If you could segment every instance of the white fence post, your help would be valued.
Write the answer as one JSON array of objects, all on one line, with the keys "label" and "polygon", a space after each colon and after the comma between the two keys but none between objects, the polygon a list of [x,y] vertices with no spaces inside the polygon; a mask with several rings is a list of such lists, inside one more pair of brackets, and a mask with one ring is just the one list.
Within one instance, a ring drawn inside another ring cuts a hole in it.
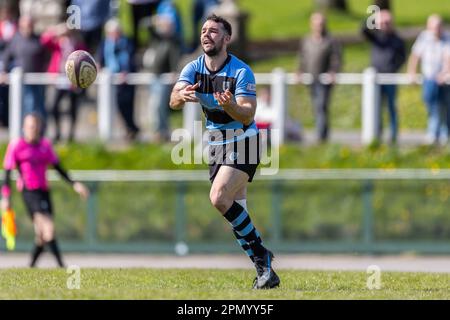
[{"label": "white fence post", "polygon": [[274,110],[273,129],[279,130],[279,139],[275,139],[274,143],[282,145],[285,139],[285,128],[287,108],[287,84],[286,82],[287,78],[286,74],[283,69],[279,68],[275,68],[272,73],[271,84],[271,104]]},{"label": "white fence post", "polygon": [[363,74],[362,93],[362,145],[368,145],[374,142],[377,138],[377,127],[380,119],[379,118],[378,102],[379,96],[379,87],[377,83],[377,74],[375,68],[366,68]]},{"label": "white fence post", "polygon": [[22,106],[23,84],[23,77],[24,77],[22,69],[17,67],[11,71],[9,81],[10,88],[9,89],[9,135],[10,139],[18,138],[21,134],[22,116]]},{"label": "white fence post", "polygon": [[99,136],[102,141],[109,141],[112,136],[112,131],[113,111],[115,108],[114,90],[113,83],[113,74],[109,70],[105,69],[99,74],[98,101],[98,124]]}]

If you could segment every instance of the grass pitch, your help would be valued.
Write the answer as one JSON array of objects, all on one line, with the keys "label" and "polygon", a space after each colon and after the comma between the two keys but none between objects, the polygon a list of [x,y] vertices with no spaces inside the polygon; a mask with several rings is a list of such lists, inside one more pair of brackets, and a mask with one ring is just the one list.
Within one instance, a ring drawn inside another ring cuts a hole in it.
[{"label": "grass pitch", "polygon": [[158,269],[147,269],[133,268],[131,269],[80,269],[80,289],[68,289],[67,282],[74,284],[72,275],[63,269],[0,269],[0,299],[144,299],[232,299],[236,300],[243,299],[347,299],[450,299],[450,274],[381,272],[381,289],[369,290],[367,286],[367,280],[370,275],[362,272],[313,271],[282,270],[278,272],[282,282],[278,289],[260,291],[252,290],[251,286],[255,271],[249,270]]}]

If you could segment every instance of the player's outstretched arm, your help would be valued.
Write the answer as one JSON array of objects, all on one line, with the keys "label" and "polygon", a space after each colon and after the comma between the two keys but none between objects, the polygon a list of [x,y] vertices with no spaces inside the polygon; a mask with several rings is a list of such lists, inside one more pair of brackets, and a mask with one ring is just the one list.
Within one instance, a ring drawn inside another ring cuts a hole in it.
[{"label": "player's outstretched arm", "polygon": [[57,163],[53,165],[55,169],[61,176],[64,180],[71,184],[72,184],[74,191],[78,193],[81,197],[81,198],[86,199],[89,197],[89,189],[82,183],[77,181],[73,181],[69,176],[67,172],[63,169],[59,163]]},{"label": "player's outstretched arm", "polygon": [[172,91],[169,105],[171,109],[178,110],[183,108],[186,102],[198,102],[198,98],[194,95],[197,88],[201,85],[198,83],[191,85],[187,83],[183,82],[179,82],[175,84],[175,85]]},{"label": "player's outstretched arm", "polygon": [[239,96],[235,99],[233,94],[227,89],[224,93],[214,93],[214,96],[220,106],[222,106],[225,112],[226,112],[234,119],[241,122],[245,125],[250,125],[253,121],[257,105],[256,98],[244,96],[242,97]]}]

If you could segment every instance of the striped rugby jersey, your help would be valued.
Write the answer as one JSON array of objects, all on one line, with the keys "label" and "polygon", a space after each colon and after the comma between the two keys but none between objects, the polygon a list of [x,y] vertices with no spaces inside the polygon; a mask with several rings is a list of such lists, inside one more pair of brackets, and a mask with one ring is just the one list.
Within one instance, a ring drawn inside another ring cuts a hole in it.
[{"label": "striped rugby jersey", "polygon": [[245,133],[249,128],[254,129],[249,131],[249,136],[255,135],[258,131],[254,120],[250,125],[246,126],[242,123],[235,120],[225,112],[221,106],[219,106],[213,95],[214,92],[224,92],[227,88],[235,97],[244,96],[251,96],[256,98],[256,86],[254,74],[248,65],[233,55],[229,54],[222,67],[216,72],[210,71],[205,64],[205,56],[203,55],[185,66],[180,75],[178,82],[185,82],[193,85],[200,81],[200,86],[196,90],[196,96],[199,100],[206,118],[206,128],[211,131],[214,130],[243,129]]}]

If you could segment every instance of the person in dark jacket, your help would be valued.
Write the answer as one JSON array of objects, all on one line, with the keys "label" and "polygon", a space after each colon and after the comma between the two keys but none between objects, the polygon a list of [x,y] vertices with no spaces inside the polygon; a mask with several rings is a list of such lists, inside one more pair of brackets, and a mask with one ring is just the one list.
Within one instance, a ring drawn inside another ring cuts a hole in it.
[{"label": "person in dark jacket", "polygon": [[[47,65],[46,51],[40,41],[40,37],[34,33],[34,22],[31,16],[20,16],[19,23],[19,27],[18,31],[3,52],[2,63],[0,66],[1,80],[4,81],[7,70],[10,65],[12,60],[15,67],[20,67],[24,73],[38,73],[45,72]],[[45,85],[23,85],[23,114],[35,112],[39,114],[44,120],[43,130],[45,131],[45,126],[47,115],[45,107]]]},{"label": "person in dark jacket", "polygon": [[[366,22],[362,29],[362,33],[368,41],[372,43],[371,64],[379,73],[396,73],[405,62],[406,58],[405,44],[395,31],[391,13],[387,10],[381,10],[377,17],[376,22],[375,29],[370,29]],[[382,138],[382,129],[383,125],[381,108],[383,100],[386,99],[390,116],[390,129],[391,131],[390,142],[394,144],[397,140],[398,130],[398,122],[396,102],[397,88],[396,84],[382,84],[380,87],[380,96],[378,100],[379,104],[378,108],[379,112],[379,122],[377,128],[377,136],[379,140]]]},{"label": "person in dark jacket", "polygon": [[[310,18],[311,34],[302,41],[299,53],[300,64],[296,74],[299,76],[303,73],[310,73],[313,77],[313,81],[309,87],[316,118],[316,127],[318,138],[320,142],[326,142],[329,135],[329,99],[331,92],[332,86],[335,81],[335,75],[340,69],[342,62],[341,48],[338,42],[331,36],[327,30],[325,16],[321,13],[313,13]],[[320,76],[322,74],[328,74],[328,79],[326,84]]]},{"label": "person in dark jacket", "polygon": [[134,109],[135,87],[126,83],[126,77],[127,73],[134,72],[134,66],[133,55],[134,49],[131,40],[124,36],[119,22],[115,19],[110,19],[105,26],[105,39],[99,48],[98,59],[99,64],[108,69],[110,72],[119,74],[121,79],[119,84],[116,88],[118,109],[127,129],[127,137],[130,141],[136,139],[139,129],[134,120]]}]

